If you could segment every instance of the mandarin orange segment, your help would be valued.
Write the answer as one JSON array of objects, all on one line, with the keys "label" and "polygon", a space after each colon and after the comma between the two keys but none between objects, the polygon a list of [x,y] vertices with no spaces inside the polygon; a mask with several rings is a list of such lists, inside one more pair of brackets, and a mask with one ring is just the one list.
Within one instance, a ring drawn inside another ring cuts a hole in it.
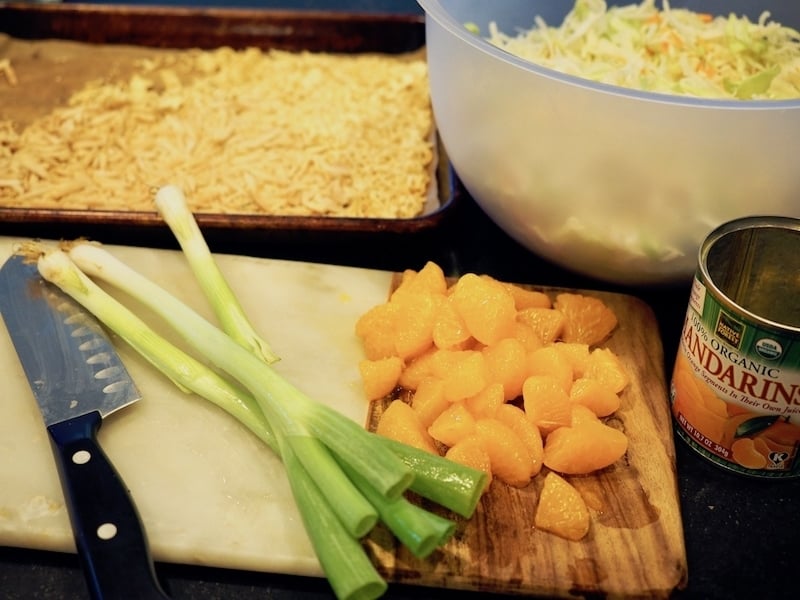
[{"label": "mandarin orange segment", "polygon": [[770,456],[771,450],[767,443],[761,437],[753,438],[753,447],[755,451],[767,458]]},{"label": "mandarin orange segment", "polygon": [[795,424],[785,420],[778,420],[762,432],[764,437],[784,446],[794,446],[800,444],[800,425]]},{"label": "mandarin orange segment", "polygon": [[613,311],[606,306],[604,302],[597,298],[580,294],[568,293],[562,293],[557,295],[553,306],[565,315],[564,327],[561,337],[565,342],[572,342],[585,343],[591,346],[599,344],[609,337],[618,324],[617,318]]},{"label": "mandarin orange segment", "polygon": [[470,435],[460,440],[446,451],[445,457],[460,464],[482,471],[488,475],[484,489],[484,493],[488,490],[492,479],[491,463],[489,455],[484,447],[482,442],[477,435]]},{"label": "mandarin orange segment", "polygon": [[523,385],[523,404],[525,412],[530,420],[536,425],[545,436],[555,429],[569,425],[571,421],[571,403],[568,395],[564,390],[560,382],[554,377],[547,375],[534,375],[527,378]]},{"label": "mandarin orange segment", "polygon": [[517,319],[522,322],[528,325],[534,330],[541,341],[545,344],[549,344],[554,342],[559,339],[562,333],[565,321],[565,317],[563,313],[553,308],[544,308],[534,307],[521,310],[517,312]]},{"label": "mandarin orange segment", "polygon": [[444,397],[452,402],[465,399],[480,392],[488,383],[488,374],[485,359],[482,353],[476,350],[454,351],[439,350],[433,360],[433,374],[444,381]]},{"label": "mandarin orange segment", "polygon": [[679,408],[689,404],[694,404],[704,406],[700,389],[700,382],[691,371],[684,369],[676,368],[673,373],[672,385],[675,393],[674,405]]},{"label": "mandarin orange segment", "polygon": [[727,406],[728,416],[731,417],[736,416],[742,414],[749,414],[750,412],[746,407],[736,404],[732,403],[728,403]]},{"label": "mandarin orange segment", "polygon": [[571,541],[578,541],[585,537],[590,527],[590,514],[586,504],[577,489],[562,477],[550,471],[544,478],[544,483],[537,506],[534,518],[534,524],[536,528],[549,532]]},{"label": "mandarin orange segment", "polygon": [[588,421],[574,427],[562,427],[550,433],[545,440],[544,451],[544,465],[556,472],[567,474],[586,474],[609,466],[621,458],[627,450],[628,440],[624,433],[601,422],[592,422]]},{"label": "mandarin orange segment", "polygon": [[406,403],[396,399],[388,405],[381,416],[376,427],[377,434],[435,454],[439,454],[432,439],[423,426],[416,412]]},{"label": "mandarin orange segment", "polygon": [[594,414],[601,418],[610,415],[620,408],[621,400],[619,395],[613,392],[610,388],[605,386],[602,382],[596,379],[582,377],[577,379],[573,382],[569,392],[570,400],[574,403],[583,405],[592,410]]},{"label": "mandarin orange segment", "polygon": [[391,303],[396,306],[394,343],[396,354],[402,358],[407,359],[412,358],[421,354],[433,345],[433,330],[438,307],[444,300],[443,296],[428,292],[421,292],[415,293],[407,292],[403,294],[395,294]]},{"label": "mandarin orange segment", "polygon": [[394,339],[396,331],[396,307],[388,303],[384,303],[373,307],[359,317],[355,326],[356,335],[360,338],[367,358],[372,359],[384,358],[396,354]]},{"label": "mandarin orange segment", "polygon": [[463,402],[473,416],[477,418],[488,417],[493,417],[497,408],[505,403],[504,390],[502,384],[494,382],[488,385],[475,395],[465,399]]},{"label": "mandarin orange segment", "polygon": [[544,346],[544,343],[534,329],[530,325],[519,320],[515,321],[511,337],[520,341],[528,353],[532,352]]},{"label": "mandarin orange segment", "polygon": [[[756,416],[755,413],[747,412],[729,417],[724,420],[722,428],[722,435],[718,442],[726,448],[730,448],[732,444],[737,438],[737,429],[740,425]],[[685,410],[681,409],[682,413],[686,414]],[[680,404],[677,405],[681,408]]]},{"label": "mandarin orange segment", "polygon": [[472,336],[483,344],[489,345],[511,335],[516,314],[514,300],[508,291],[501,285],[495,281],[472,274],[466,274],[461,276],[452,288],[451,299],[457,311],[465,323]]},{"label": "mandarin orange segment", "polygon": [[549,296],[543,292],[529,289],[510,283],[503,283],[504,287],[508,290],[514,300],[515,306],[517,310],[522,310],[528,308],[552,308],[552,302]]},{"label": "mandarin orange segment", "polygon": [[702,395],[699,388],[705,384],[697,379],[688,371],[679,369],[674,373],[673,382],[674,397],[672,407],[672,411],[676,418],[681,415],[695,428],[706,437],[717,443],[723,443],[726,435],[726,419],[708,410],[702,400]]},{"label": "mandarin orange segment", "polygon": [[726,420],[707,410],[704,405],[676,402],[673,406],[673,411],[679,411],[683,416],[695,429],[706,437],[714,442],[722,444],[724,440]]},{"label": "mandarin orange segment", "polygon": [[441,349],[450,349],[457,350],[466,348],[472,338],[470,333],[464,321],[456,310],[449,296],[444,299],[438,308],[432,332],[433,340],[434,345]]},{"label": "mandarin orange segment", "polygon": [[565,358],[572,368],[575,379],[576,378],[582,377],[587,367],[590,353],[590,349],[588,344],[573,342],[569,343],[560,341],[555,343],[551,346]]},{"label": "mandarin orange segment", "polygon": [[391,336],[394,332],[394,323],[392,314],[393,308],[387,303],[382,303],[371,307],[356,320],[355,328],[355,332],[357,336],[362,338],[376,330],[380,331],[382,334]]},{"label": "mandarin orange segment", "polygon": [[570,427],[579,427],[584,424],[589,423],[597,423],[601,422],[600,419],[592,410],[585,406],[578,404],[574,404],[571,408],[571,416]]},{"label": "mandarin orange segment", "polygon": [[451,403],[430,425],[427,430],[429,435],[434,439],[448,446],[452,446],[462,439],[475,432],[476,421],[470,412],[462,402]]},{"label": "mandarin orange segment", "polygon": [[571,365],[565,356],[558,352],[552,345],[543,347],[530,354],[527,360],[527,371],[529,375],[549,375],[558,381],[560,386],[568,394],[573,382],[573,370]]},{"label": "mandarin orange segment", "polygon": [[439,265],[432,261],[428,261],[421,269],[412,275],[407,274],[398,289],[403,288],[414,293],[425,292],[444,295],[447,289],[447,282],[443,271]]},{"label": "mandarin orange segment", "polygon": [[543,441],[539,429],[532,423],[523,410],[516,406],[511,404],[502,404],[495,412],[495,418],[502,423],[510,428],[521,439],[528,454],[529,461],[531,468],[530,477],[536,476],[540,472],[543,465]]},{"label": "mandarin orange segment", "polygon": [[797,451],[797,446],[791,446],[779,443],[771,438],[762,436],[759,438],[769,447],[770,451],[785,453],[787,453],[787,456],[791,456],[793,452]]},{"label": "mandarin orange segment", "polygon": [[622,392],[630,383],[630,378],[618,356],[613,351],[608,348],[595,348],[590,353],[584,373],[585,377],[597,379],[616,393]]},{"label": "mandarin orange segment", "polygon": [[782,418],[774,423],[766,429],[760,432],[754,442],[756,449],[760,451],[765,445],[769,450],[763,454],[768,457],[771,452],[786,453],[786,456],[791,456],[798,451],[798,447],[800,447],[800,426]]},{"label": "mandarin orange segment", "polygon": [[432,347],[422,354],[415,357],[412,361],[408,362],[400,376],[399,383],[403,388],[413,391],[418,387],[423,380],[434,376],[434,365],[439,351],[436,347]]},{"label": "mandarin orange segment", "polygon": [[363,389],[366,397],[370,401],[379,399],[388,395],[397,387],[400,375],[404,365],[403,361],[398,357],[395,356],[374,360],[365,359],[359,362],[359,370],[361,377]]},{"label": "mandarin orange segment", "polygon": [[700,385],[699,388],[704,406],[711,412],[723,418],[727,418],[729,416],[728,407],[728,403],[717,395],[713,388],[707,385]]},{"label": "mandarin orange segment", "polygon": [[411,406],[418,414],[423,427],[427,428],[444,410],[450,406],[450,402],[445,398],[443,393],[444,385],[440,379],[431,377],[432,378],[423,379],[417,387],[411,400]]},{"label": "mandarin orange segment", "polygon": [[749,438],[741,438],[734,441],[731,447],[733,461],[744,467],[752,469],[763,469],[767,463],[766,457],[760,452],[756,448],[753,440]]},{"label": "mandarin orange segment", "polygon": [[673,369],[676,370],[686,371],[690,373],[694,373],[694,369],[692,365],[687,356],[682,353],[679,353],[675,360]]},{"label": "mandarin orange segment", "polygon": [[523,383],[528,373],[527,353],[523,343],[513,337],[503,339],[483,349],[483,353],[488,371],[489,381],[500,383],[503,387],[505,400],[511,400],[521,395]]},{"label": "mandarin orange segment", "polygon": [[400,279],[399,283],[395,289],[390,295],[389,300],[390,301],[396,292],[404,293],[409,288],[411,283],[418,273],[412,269],[405,269],[400,275]]},{"label": "mandarin orange segment", "polygon": [[514,487],[525,487],[530,481],[530,474],[533,469],[528,452],[522,440],[510,427],[495,419],[478,419],[475,423],[475,431],[490,458],[491,471],[496,478]]}]

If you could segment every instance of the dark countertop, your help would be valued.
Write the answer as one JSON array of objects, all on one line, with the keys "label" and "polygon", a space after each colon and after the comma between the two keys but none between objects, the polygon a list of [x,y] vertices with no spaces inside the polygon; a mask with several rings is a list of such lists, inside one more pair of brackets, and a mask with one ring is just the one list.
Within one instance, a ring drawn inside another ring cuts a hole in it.
[{"label": "dark countertop", "polygon": [[[767,598],[777,599],[797,597],[798,585],[793,578],[800,546],[800,480],[762,481],[731,474],[701,459],[680,440],[676,442],[679,487],[689,567],[688,589],[676,594],[676,598],[704,599]],[[437,231],[407,238],[376,235],[354,238],[333,235],[322,238],[298,237],[271,241],[255,236],[233,239],[225,235],[208,238],[214,251],[334,263],[392,270],[421,267],[428,259],[438,262],[450,276],[471,272],[487,273],[504,280],[544,285],[606,290],[633,294],[651,305],[658,319],[665,352],[665,371],[669,375],[688,298],[688,284],[658,289],[621,288],[567,272],[533,255],[501,232],[467,196],[463,198]],[[157,569],[176,600],[251,599],[295,600],[333,597],[324,580],[176,565],[159,564]],[[0,600],[75,599],[86,598],[86,589],[76,556],[0,547]],[[251,6],[419,12],[414,0],[333,2],[237,2],[236,6]],[[154,232],[144,236],[135,231],[81,232],[109,243],[175,247],[166,233]],[[424,589],[392,585],[385,598],[473,598],[478,594]],[[67,238],[75,231],[27,229],[21,224],[0,223],[0,235],[36,235]],[[174,4],[198,4],[194,2],[170,2]]]}]

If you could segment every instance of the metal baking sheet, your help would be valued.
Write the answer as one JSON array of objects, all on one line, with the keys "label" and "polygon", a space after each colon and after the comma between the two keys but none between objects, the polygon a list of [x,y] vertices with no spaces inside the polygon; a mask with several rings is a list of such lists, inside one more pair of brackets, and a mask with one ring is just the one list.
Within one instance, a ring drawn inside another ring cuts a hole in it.
[{"label": "metal baking sheet", "polygon": [[[370,52],[401,54],[424,52],[424,19],[420,16],[357,14],[334,12],[243,9],[207,9],[105,5],[35,5],[19,3],[0,3],[0,59],[11,52],[36,53],[38,43],[44,48],[56,43],[63,57],[58,64],[58,73],[27,71],[16,86],[0,86],[0,118],[13,113],[15,119],[25,122],[63,102],[80,84],[103,74],[103,70],[151,53],[169,49],[233,47],[351,53]],[[329,237],[338,233],[358,234],[415,234],[437,228],[456,203],[460,189],[441,143],[436,144],[435,178],[428,203],[421,215],[410,218],[368,218],[313,216],[283,216],[198,213],[197,220],[206,231],[255,234],[266,232],[275,235],[321,233]],[[116,227],[136,230],[164,228],[156,211],[80,210],[0,207],[0,226],[33,235],[39,228],[50,233],[54,227],[86,228],[91,232]]]}]

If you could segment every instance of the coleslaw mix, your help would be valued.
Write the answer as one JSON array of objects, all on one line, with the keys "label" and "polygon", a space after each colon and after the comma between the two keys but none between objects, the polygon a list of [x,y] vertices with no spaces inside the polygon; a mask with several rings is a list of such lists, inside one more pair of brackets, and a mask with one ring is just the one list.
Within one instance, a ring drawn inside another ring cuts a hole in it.
[{"label": "coleslaw mix", "polygon": [[645,0],[639,4],[608,7],[605,0],[577,0],[560,26],[552,27],[537,15],[533,28],[511,35],[500,31],[496,23],[490,23],[487,41],[514,55],[560,72],[614,85],[647,91],[710,98],[750,100],[774,100],[800,97],[800,32],[770,20],[770,13],[764,10],[756,22],[734,14],[719,16],[670,7],[668,0],[663,0],[663,9],[658,9],[655,0]]}]

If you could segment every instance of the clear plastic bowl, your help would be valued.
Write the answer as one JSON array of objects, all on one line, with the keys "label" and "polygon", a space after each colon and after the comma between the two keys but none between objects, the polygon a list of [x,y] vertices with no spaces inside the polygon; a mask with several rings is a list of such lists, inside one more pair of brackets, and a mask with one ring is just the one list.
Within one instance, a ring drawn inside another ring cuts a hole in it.
[{"label": "clear plastic bowl", "polygon": [[[611,282],[635,285],[688,281],[695,269],[699,244],[714,227],[729,220],[750,215],[800,216],[800,100],[776,101],[711,100],[636,91],[592,82],[535,65],[498,49],[463,27],[473,22],[485,33],[491,20],[507,33],[532,27],[535,15],[542,15],[550,25],[559,25],[574,2],[549,0],[418,0],[426,15],[426,39],[433,111],[447,153],[462,183],[486,213],[512,237],[532,251],[568,269]],[[754,20],[769,6],[773,19],[791,27],[800,27],[800,2],[721,0],[673,0],[670,5],[723,14],[746,14]]]}]

